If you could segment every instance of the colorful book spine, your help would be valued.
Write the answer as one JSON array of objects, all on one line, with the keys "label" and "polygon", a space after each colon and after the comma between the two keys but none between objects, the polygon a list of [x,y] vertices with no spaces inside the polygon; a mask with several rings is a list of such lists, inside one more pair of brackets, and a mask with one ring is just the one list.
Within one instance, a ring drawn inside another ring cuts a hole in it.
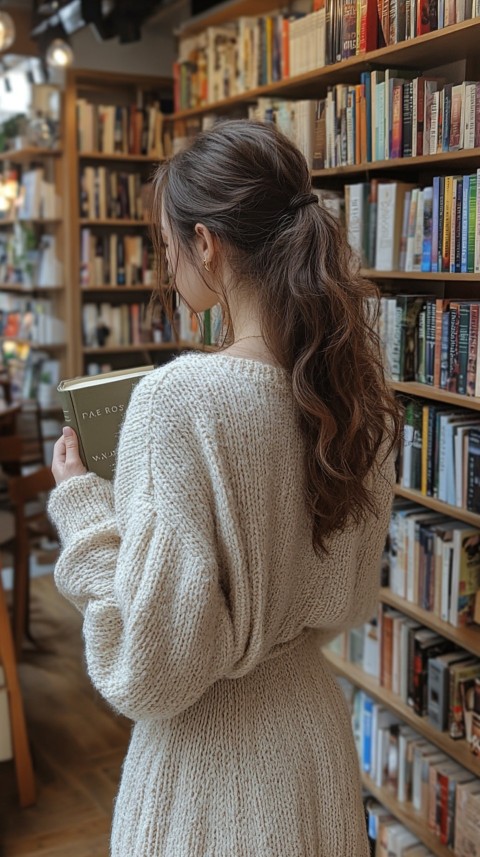
[{"label": "colorful book spine", "polygon": [[462,210],[461,240],[460,263],[460,273],[467,273],[468,263],[467,259],[468,239],[469,201],[469,188],[470,176],[466,175],[463,179]]}]

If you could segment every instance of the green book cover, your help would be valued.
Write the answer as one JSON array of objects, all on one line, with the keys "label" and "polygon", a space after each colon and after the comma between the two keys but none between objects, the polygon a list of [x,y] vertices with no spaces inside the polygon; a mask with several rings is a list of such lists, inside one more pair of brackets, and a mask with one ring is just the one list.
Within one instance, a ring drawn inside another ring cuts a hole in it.
[{"label": "green book cover", "polygon": [[468,206],[469,206],[468,225],[467,254],[467,272],[474,273],[475,241],[476,215],[477,178],[475,174],[470,177],[469,187]]},{"label": "green book cover", "polygon": [[154,366],[144,366],[97,375],[79,377],[61,382],[58,388],[64,414],[65,422],[75,430],[79,441],[79,452],[86,469],[106,479],[113,479],[115,468],[117,444],[121,426],[134,387],[147,373],[153,370]]}]

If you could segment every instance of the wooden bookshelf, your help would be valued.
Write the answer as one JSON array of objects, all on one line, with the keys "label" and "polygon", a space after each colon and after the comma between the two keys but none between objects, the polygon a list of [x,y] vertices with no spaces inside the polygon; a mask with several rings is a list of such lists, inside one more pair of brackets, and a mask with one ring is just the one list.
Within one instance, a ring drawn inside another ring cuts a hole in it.
[{"label": "wooden bookshelf", "polygon": [[394,381],[390,381],[390,387],[398,392],[408,396],[416,396],[448,404],[454,407],[459,407],[466,408],[470,410],[480,410],[480,398],[451,392],[425,384],[421,384],[416,382]]},{"label": "wooden bookshelf", "polygon": [[[480,18],[475,18],[421,36],[361,55],[355,56],[341,62],[240,93],[208,105],[180,111],[173,115],[172,119],[184,119],[209,113],[222,112],[238,105],[251,103],[260,97],[276,96],[310,98],[318,98],[328,85],[358,82],[360,74],[368,66],[380,68],[397,67],[427,70],[444,63],[447,56],[449,63],[477,54],[480,35]],[[232,12],[227,20],[238,16]],[[204,29],[205,24],[198,29]]]},{"label": "wooden bookshelf", "polygon": [[472,525],[480,529],[480,515],[459,507],[453,506],[431,497],[427,496],[416,490],[405,488],[398,484],[395,487],[395,496],[402,497],[420,505],[426,506],[428,508]]},{"label": "wooden bookshelf", "polygon": [[361,775],[364,787],[375,797],[401,822],[407,827],[428,847],[431,852],[439,857],[453,857],[454,852],[446,846],[442,845],[439,838],[432,833],[425,825],[424,819],[418,814],[410,804],[400,803],[392,792],[388,789],[383,787],[379,788],[371,778],[363,771]]},{"label": "wooden bookshelf", "polygon": [[383,173],[390,170],[395,171],[412,171],[417,172],[423,169],[445,170],[451,167],[457,170],[461,168],[476,168],[480,160],[480,148],[476,148],[428,155],[366,162],[359,164],[323,169],[310,170],[313,178],[346,177],[379,171]]},{"label": "wooden bookshelf", "polygon": [[[68,232],[69,260],[69,276],[72,283],[72,316],[70,329],[75,357],[74,375],[84,375],[86,358],[91,355],[110,355],[114,360],[117,355],[132,355],[132,361],[137,360],[142,350],[161,350],[162,346],[157,343],[101,348],[88,348],[83,345],[82,326],[83,301],[98,297],[99,301],[114,297],[117,304],[121,295],[146,295],[153,291],[153,287],[103,285],[83,286],[80,281],[80,251],[81,229],[87,227],[96,230],[132,230],[137,234],[148,229],[147,220],[111,218],[105,219],[80,218],[79,194],[80,169],[89,162],[135,166],[147,177],[160,160],[157,156],[131,154],[122,152],[108,153],[96,150],[82,152],[78,149],[77,126],[77,98],[84,98],[96,104],[124,105],[137,104],[143,93],[149,91],[171,98],[172,82],[170,78],[73,69],[69,69],[66,74],[65,99],[65,150],[67,154],[68,174],[66,193],[70,215]],[[119,367],[125,367],[125,357]]]},{"label": "wooden bookshelf", "polygon": [[445,732],[441,732],[433,727],[429,722],[427,718],[418,716],[411,707],[403,702],[400,697],[380,685],[378,679],[368,674],[359,666],[350,662],[325,648],[322,653],[333,669],[335,673],[342,676],[361,689],[376,701],[384,705],[399,716],[402,720],[416,731],[437,746],[444,752],[452,757],[467,769],[480,777],[480,758],[473,755],[466,740],[454,740]]},{"label": "wooden bookshelf", "polygon": [[[309,98],[316,99],[324,96],[328,85],[360,83],[360,74],[366,70],[403,68],[426,72],[457,60],[466,60],[465,80],[480,80],[480,17],[409,40],[303,74],[252,89],[204,106],[178,111],[172,119],[181,120],[217,113],[227,116],[231,110],[241,107],[246,115],[246,107],[261,97]],[[315,185],[327,189],[338,188],[351,177],[358,176],[358,182],[369,176],[411,180],[421,182],[428,176],[476,170],[480,162],[480,148],[415,157],[392,159],[322,170],[310,170]],[[368,692],[372,697],[390,708],[422,735],[480,777],[480,761],[472,755],[466,741],[453,741],[446,733],[440,733],[424,718],[418,717],[413,710],[359,668],[325,650],[325,654],[334,670]],[[362,275],[393,293],[401,289],[412,294],[429,291],[438,297],[480,299],[480,274],[385,271],[363,269]],[[480,657],[480,631],[475,628],[457,629],[428,612],[395,596],[388,590],[381,590],[380,600],[400,610]],[[429,830],[423,819],[410,807],[399,803],[385,788],[380,789],[365,775],[363,784],[435,854],[444,857],[453,855]],[[180,37],[194,35],[207,27],[221,24],[245,14],[261,14],[277,7],[275,3],[267,3],[261,8],[251,0],[232,0],[191,20],[179,30]],[[390,381],[392,389],[405,396],[416,396],[475,412],[480,411],[480,399],[464,396],[417,383]],[[444,503],[415,491],[396,486],[396,495],[438,512],[480,528],[480,515]]]},{"label": "wooden bookshelf", "polygon": [[441,620],[430,611],[425,610],[415,604],[410,602],[394,593],[387,587],[382,587],[380,594],[380,600],[384,603],[395,608],[426,626],[431,628],[443,636],[451,640],[459,646],[468,650],[480,658],[480,627],[473,625],[469,627],[461,628],[456,628],[450,624]]},{"label": "wooden bookshelf", "polygon": [[[10,163],[17,165],[20,173],[39,163],[44,167],[46,176],[55,186],[55,190],[62,202],[62,216],[57,218],[16,219],[0,220],[0,227],[11,227],[17,223],[34,226],[36,232],[41,229],[54,232],[56,240],[56,254],[64,269],[61,284],[40,286],[35,283],[28,287],[18,284],[0,283],[0,292],[24,298],[49,299],[55,316],[65,322],[65,341],[61,343],[32,342],[18,338],[6,338],[2,341],[14,342],[23,349],[26,345],[36,351],[41,350],[60,362],[60,377],[72,377],[75,373],[75,363],[74,342],[72,338],[72,290],[68,263],[69,254],[68,229],[67,225],[69,212],[68,200],[65,192],[68,169],[68,161],[65,143],[65,104],[62,96],[61,107],[60,141],[58,146],[52,148],[29,146],[19,149],[12,149],[0,153],[0,170]],[[42,409],[42,413],[47,414],[48,410]]]}]

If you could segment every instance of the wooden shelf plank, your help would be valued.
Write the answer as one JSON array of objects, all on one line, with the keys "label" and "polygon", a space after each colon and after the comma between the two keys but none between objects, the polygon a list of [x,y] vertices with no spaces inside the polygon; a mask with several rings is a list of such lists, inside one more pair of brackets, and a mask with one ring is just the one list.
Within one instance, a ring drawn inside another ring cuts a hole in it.
[{"label": "wooden shelf plank", "polygon": [[394,280],[424,280],[446,282],[476,282],[480,284],[480,276],[478,273],[458,274],[447,273],[425,272],[384,271],[379,271],[375,269],[362,269],[361,272],[363,277],[367,279]]},{"label": "wooden shelf plank", "polygon": [[101,346],[93,346],[83,347],[83,353],[87,355],[98,354],[104,354],[127,353],[155,350],[178,350],[180,346],[178,343],[144,343],[137,345],[115,345],[99,347]]},{"label": "wooden shelf plank", "polygon": [[101,227],[99,226],[112,227],[143,227],[145,228],[149,226],[149,221],[145,220],[123,219],[104,219],[106,220],[96,219],[80,218],[79,222],[81,226],[94,226]]},{"label": "wooden shelf plank", "polygon": [[410,804],[400,803],[394,794],[385,787],[379,788],[369,776],[365,772],[361,772],[363,786],[402,823],[429,848],[430,851],[438,857],[453,857],[453,851],[446,846],[442,845],[439,839],[428,828],[423,818]]},{"label": "wooden shelf plank", "polygon": [[0,227],[10,227],[18,223],[21,224],[23,223],[28,224],[51,226],[60,224],[62,222],[59,218],[51,219],[29,218],[17,218],[13,219],[0,219]]},{"label": "wooden shelf plank", "polygon": [[433,510],[467,523],[480,529],[480,515],[455,506],[450,505],[431,497],[424,495],[419,491],[413,489],[409,489],[397,484],[395,487],[395,495],[410,500]]},{"label": "wooden shelf plank", "polygon": [[185,24],[180,26],[178,34],[181,38],[202,31],[207,27],[220,25],[233,20],[238,17],[251,15],[255,16],[264,14],[273,10],[277,10],[279,6],[278,0],[229,0],[215,6],[215,8],[191,17]]},{"label": "wooden shelf plank", "polygon": [[41,349],[50,351],[55,350],[61,350],[66,348],[66,343],[42,343],[34,342],[16,337],[1,336],[0,339],[0,343],[13,342],[19,345],[30,346],[32,349],[37,350]]},{"label": "wooden shelf plank", "polygon": [[[182,119],[211,112],[222,111],[230,107],[255,101],[258,97],[275,95],[308,98],[318,98],[328,85],[342,83],[355,83],[366,66],[384,68],[399,66],[421,70],[430,69],[441,62],[440,57],[448,56],[449,63],[462,58],[469,54],[476,55],[480,36],[480,18],[468,20],[415,38],[361,55],[300,75],[247,91],[208,105],[180,111],[172,115],[172,119]],[[200,29],[207,25],[202,24]]]},{"label": "wooden shelf plank", "polygon": [[480,626],[474,625],[463,628],[456,628],[450,624],[443,621],[430,611],[427,611],[392,592],[388,587],[383,587],[380,591],[380,600],[384,603],[389,605],[397,609],[426,626],[433,629],[446,638],[451,640],[458,645],[468,650],[480,658]]},{"label": "wooden shelf plank", "polygon": [[87,152],[79,152],[79,160],[107,160],[129,162],[152,163],[161,163],[165,161],[165,159],[152,155],[137,155],[119,152],[110,153],[106,153],[99,151],[91,151]]},{"label": "wooden shelf plank", "polygon": [[408,158],[398,158],[325,169],[311,170],[311,176],[317,178],[340,177],[376,171],[397,170],[413,170],[418,171],[422,168],[442,168],[451,164],[455,172],[461,167],[471,165],[476,168],[480,159],[480,148],[439,153],[432,155],[425,155]]},{"label": "wooden shelf plank", "polygon": [[466,740],[454,740],[445,732],[441,732],[433,727],[426,718],[418,716],[411,707],[405,704],[398,696],[380,685],[376,678],[368,674],[359,666],[351,663],[327,649],[321,651],[333,669],[335,673],[348,679],[356,686],[362,689],[375,700],[397,714],[402,720],[416,731],[437,746],[448,755],[452,757],[467,769],[480,777],[480,758],[472,754]]},{"label": "wooden shelf plank", "polygon": [[417,396],[432,400],[449,404],[455,407],[463,407],[472,410],[480,410],[480,398],[454,393],[432,386],[415,382],[394,381],[390,380],[389,385],[392,389],[405,395]]},{"label": "wooden shelf plank", "polygon": [[169,343],[143,343],[139,345],[127,345],[96,347],[83,347],[83,353],[87,355],[96,354],[103,354],[126,353],[146,351],[163,350],[167,351],[178,350],[217,350],[211,346],[205,346],[200,343],[178,342],[171,342]]},{"label": "wooden shelf plank", "polygon": [[44,292],[60,291],[64,289],[64,285],[50,286],[35,286],[27,287],[20,285],[0,284],[0,291],[29,295],[27,294],[34,294]]},{"label": "wooden shelf plank", "polygon": [[52,148],[52,149],[36,147],[25,147],[27,148],[16,150],[8,150],[0,153],[0,161],[8,161],[20,163],[38,158],[41,159],[48,157],[57,157],[63,154],[63,150],[60,148]]},{"label": "wooden shelf plank", "polygon": [[156,286],[132,285],[128,286],[102,285],[97,285],[95,286],[82,286],[81,289],[82,294],[102,292],[106,292],[122,294],[138,292],[144,292],[151,293],[156,290]]}]

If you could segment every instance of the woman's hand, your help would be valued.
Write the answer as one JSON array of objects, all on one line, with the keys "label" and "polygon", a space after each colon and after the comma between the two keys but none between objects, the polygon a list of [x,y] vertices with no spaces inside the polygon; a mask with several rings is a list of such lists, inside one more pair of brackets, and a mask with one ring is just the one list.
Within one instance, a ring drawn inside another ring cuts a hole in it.
[{"label": "woman's hand", "polygon": [[67,426],[63,428],[63,435],[55,442],[52,464],[52,472],[57,485],[73,476],[85,475],[87,471],[82,462],[79,455],[77,435],[71,427]]}]

